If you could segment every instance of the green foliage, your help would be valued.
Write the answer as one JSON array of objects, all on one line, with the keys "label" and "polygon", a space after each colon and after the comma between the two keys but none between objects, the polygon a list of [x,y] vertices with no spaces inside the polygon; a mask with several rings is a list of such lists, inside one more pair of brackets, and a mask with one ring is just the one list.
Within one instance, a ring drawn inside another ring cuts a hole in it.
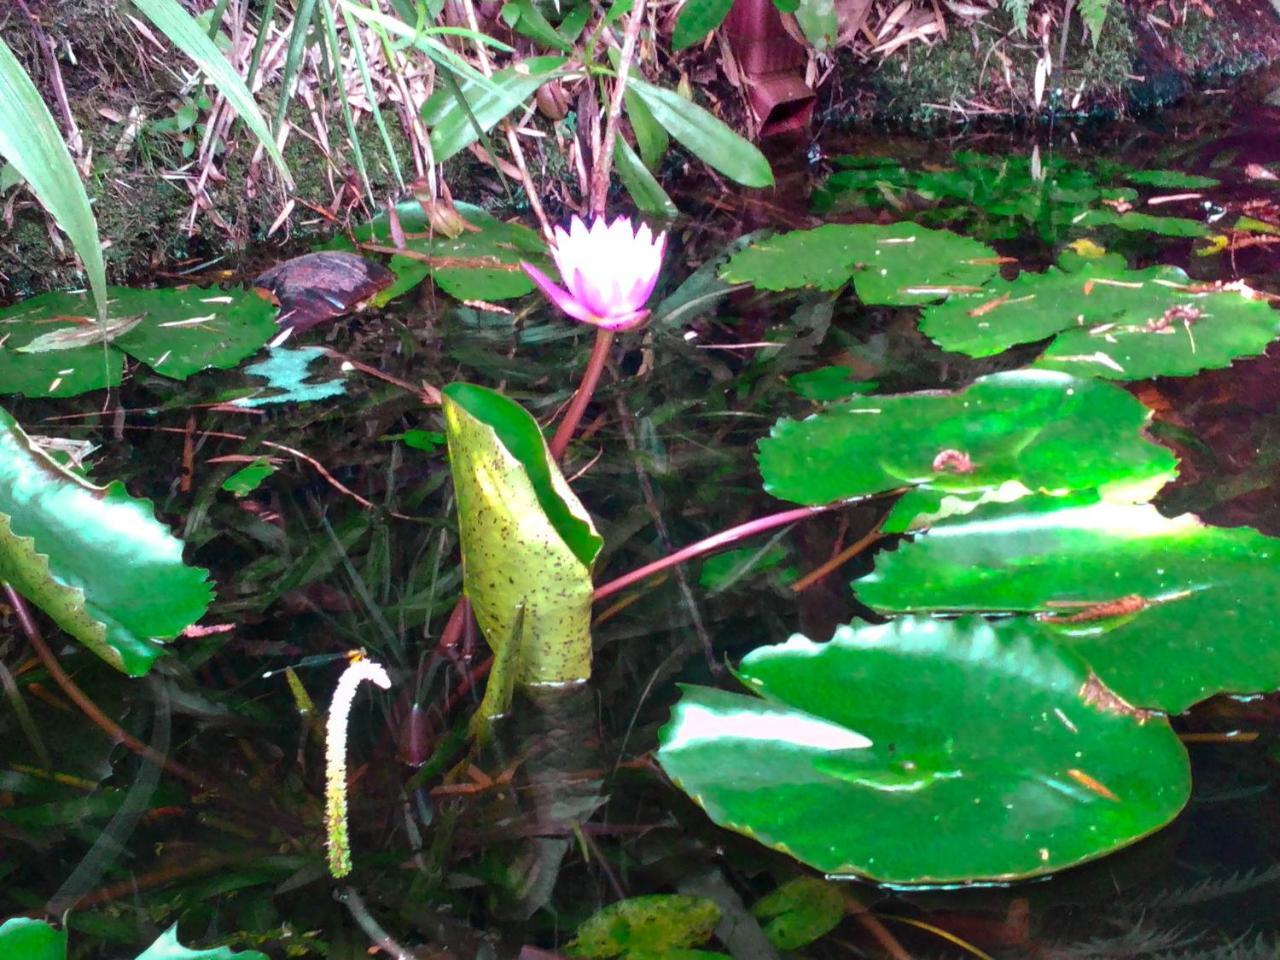
[{"label": "green foliage", "polygon": [[[105,269],[96,221],[83,185],[58,128],[35,87],[5,42],[0,37],[0,154],[26,183],[38,200],[68,236],[84,264],[95,302],[97,319],[106,320],[107,300]],[[0,374],[0,384],[6,383],[4,376]]]},{"label": "green foliage", "polygon": [[835,928],[843,918],[846,910],[845,896],[839,885],[809,876],[800,876],[782,885],[755,903],[751,912],[762,924],[767,937],[778,950],[791,951],[803,948]]},{"label": "green foliage", "polygon": [[634,960],[720,955],[696,953],[688,949],[701,945],[710,938],[720,918],[720,910],[714,902],[703,897],[680,895],[651,895],[630,898],[607,906],[580,925],[576,938],[565,948],[568,955],[596,960],[618,957]]},{"label": "green foliage", "polygon": [[119,482],[98,488],[58,465],[34,444],[6,411],[0,409],[0,580],[9,582],[67,632],[117,669],[134,676],[145,674],[163,651],[163,643],[202,617],[213,595],[204,570],[186,566],[182,559],[183,544],[154,518],[150,503],[130,497]]},{"label": "green foliage", "polygon": [[1094,45],[1096,46],[1106,19],[1111,0],[1079,0],[1078,8],[1081,16],[1088,29]]},{"label": "green foliage", "polygon": [[757,648],[742,661],[737,676],[755,696],[688,686],[660,738],[659,761],[665,770],[717,823],[780,849],[828,874],[855,875],[901,884],[1015,879],[1049,873],[1118,849],[1160,828],[1178,813],[1190,793],[1190,769],[1185,751],[1165,720],[1117,707],[1077,656],[1054,643],[1043,630],[1015,621],[991,624],[976,618],[948,622],[906,618],[881,626],[844,626],[824,645],[796,635],[784,644]]},{"label": "green foliage", "polygon": [[0,311],[0,390],[35,397],[67,397],[120,383],[125,354],[146,364],[157,373],[180,381],[208,368],[229,369],[259,349],[277,330],[274,320],[275,307],[249,289],[185,288],[140,289],[109,287],[105,321],[91,323],[84,295],[59,292],[43,294]]},{"label": "green foliage", "polygon": [[718,27],[727,15],[732,5],[732,0],[689,0],[680,8],[673,31],[671,43],[675,51],[683,50],[697,43],[713,30]]},{"label": "green foliage", "polygon": [[565,482],[546,448],[536,422],[521,407],[494,391],[457,382],[444,389],[444,413],[457,506],[464,567],[464,588],[487,640],[496,652],[517,639],[521,647],[519,683],[566,683],[588,678],[591,665],[590,607],[592,591],[591,568],[602,542],[585,510]]},{"label": "green foliage", "polygon": [[[67,960],[67,929],[56,930],[44,921],[18,917],[7,920],[0,927],[0,946],[5,957],[15,960]],[[264,954],[256,950],[236,951],[224,946],[200,950],[184,947],[177,939],[177,924],[173,924],[149,947],[137,956],[134,960],[269,960]]]}]

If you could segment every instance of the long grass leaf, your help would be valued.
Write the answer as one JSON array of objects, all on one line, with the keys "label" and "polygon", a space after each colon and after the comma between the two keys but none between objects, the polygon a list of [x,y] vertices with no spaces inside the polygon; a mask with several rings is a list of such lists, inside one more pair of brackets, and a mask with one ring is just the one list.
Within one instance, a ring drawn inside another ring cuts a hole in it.
[{"label": "long grass leaf", "polygon": [[105,320],[107,299],[105,269],[96,221],[86,192],[57,125],[28,75],[5,42],[0,37],[0,153],[24,179],[36,198],[67,235],[82,260],[94,297],[100,320]]},{"label": "long grass leaf", "polygon": [[[342,14],[366,98],[370,106],[370,110],[383,142],[397,184],[403,189],[404,183],[402,172],[396,150],[383,116],[372,82],[365,53],[361,41],[362,37],[359,27],[350,12],[344,8]],[[378,28],[369,27],[376,32]]]},{"label": "long grass leaf", "polygon": [[333,10],[328,0],[322,0],[320,6],[321,18],[325,31],[325,36],[329,52],[330,70],[330,78],[341,106],[349,143],[354,161],[371,204],[376,205],[353,112],[347,95],[342,60],[342,50],[338,36]]},{"label": "long grass leaf", "polygon": [[281,92],[273,125],[273,133],[278,134],[286,114],[296,76],[299,69],[315,7],[315,0],[299,0],[295,8],[281,84]]},{"label": "long grass leaf", "polygon": [[258,109],[252,95],[239,75],[197,23],[175,0],[132,0],[135,6],[180,49],[192,58],[262,144],[274,162],[287,186],[292,187],[292,178],[267,124]]},{"label": "long grass leaf", "polygon": [[448,27],[433,27],[426,30],[418,30],[401,20],[365,6],[353,0],[338,0],[344,8],[363,21],[381,26],[389,32],[406,39],[440,66],[450,69],[456,73],[485,87],[490,87],[489,81],[465,60],[434,37],[442,35],[457,36],[487,45],[501,52],[513,52],[510,46],[484,34],[464,28]]}]

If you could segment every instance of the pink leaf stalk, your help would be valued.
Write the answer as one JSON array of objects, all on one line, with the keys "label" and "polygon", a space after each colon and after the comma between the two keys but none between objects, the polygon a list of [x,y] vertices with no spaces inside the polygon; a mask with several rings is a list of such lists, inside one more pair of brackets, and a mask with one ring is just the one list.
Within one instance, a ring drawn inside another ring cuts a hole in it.
[{"label": "pink leaf stalk", "polygon": [[588,228],[578,216],[573,218],[567,231],[561,227],[555,227],[552,254],[565,286],[558,285],[540,270],[527,262],[521,264],[523,269],[553,303],[568,316],[605,330],[618,331],[634,328],[644,321],[649,313],[645,306],[656,284],[665,249],[666,234],[655,236],[646,224],[635,226],[629,217],[618,216],[610,224],[599,218]]}]

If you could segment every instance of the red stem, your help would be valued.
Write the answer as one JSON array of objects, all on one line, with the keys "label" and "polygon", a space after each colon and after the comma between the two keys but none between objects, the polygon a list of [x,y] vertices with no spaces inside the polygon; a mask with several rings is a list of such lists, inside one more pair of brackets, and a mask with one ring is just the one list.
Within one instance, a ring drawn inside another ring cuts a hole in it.
[{"label": "red stem", "polygon": [[720,532],[621,576],[596,588],[593,597],[596,601],[604,599],[645,578],[688,560],[725,548],[752,536],[848,505],[853,499],[819,506],[795,508],[755,519]]},{"label": "red stem", "polygon": [[553,459],[559,461],[563,456],[593,396],[605,366],[614,337],[613,331],[598,327],[595,343],[581,382],[549,446]]}]

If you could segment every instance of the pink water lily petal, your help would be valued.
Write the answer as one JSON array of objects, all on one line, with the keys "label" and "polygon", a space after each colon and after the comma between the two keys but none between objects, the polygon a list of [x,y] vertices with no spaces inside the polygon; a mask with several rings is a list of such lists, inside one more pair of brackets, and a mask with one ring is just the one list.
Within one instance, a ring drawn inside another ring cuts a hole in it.
[{"label": "pink water lily petal", "polygon": [[526,262],[522,262],[521,266],[526,273],[552,302],[563,312],[571,317],[580,321],[595,324],[598,320],[589,310],[580,305],[571,294],[553,281],[537,268]]}]

